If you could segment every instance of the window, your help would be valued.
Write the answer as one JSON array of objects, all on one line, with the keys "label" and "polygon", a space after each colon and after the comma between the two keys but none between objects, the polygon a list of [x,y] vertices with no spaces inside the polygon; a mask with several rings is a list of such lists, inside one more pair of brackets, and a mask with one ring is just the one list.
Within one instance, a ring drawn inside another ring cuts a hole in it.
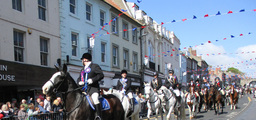
[{"label": "window", "polygon": [[148,52],[149,50],[148,54],[149,56],[149,61],[153,62],[154,60],[154,49],[152,44],[149,40],[148,45]]},{"label": "window", "polygon": [[92,48],[89,46],[91,46],[90,41],[90,36],[87,36],[87,45],[88,53],[92,54]]},{"label": "window", "polygon": [[14,46],[14,55],[15,61],[24,62],[24,33],[16,31],[13,32]]},{"label": "window", "polygon": [[133,55],[133,71],[138,71],[138,54],[134,52]]},{"label": "window", "polygon": [[48,64],[48,39],[42,38],[40,38],[40,55],[41,65],[43,65],[47,66]]},{"label": "window", "polygon": [[86,20],[91,21],[92,17],[91,19],[92,11],[92,5],[88,3],[86,3]]},{"label": "window", "polygon": [[106,62],[106,43],[101,43],[101,62]]},{"label": "window", "polygon": [[112,16],[111,19],[114,21],[111,22],[112,30],[111,32],[117,34],[118,34],[118,18],[116,16]]},{"label": "window", "polygon": [[137,44],[137,29],[134,28],[136,27],[131,27],[133,28],[132,33],[132,42],[136,44]]},{"label": "window", "polygon": [[128,23],[124,22],[123,23],[123,38],[128,40]]},{"label": "window", "polygon": [[100,26],[104,26],[105,22],[105,12],[101,11],[100,12]]},{"label": "window", "polygon": [[70,12],[74,14],[76,14],[76,0],[69,0],[70,2]]},{"label": "window", "polygon": [[38,11],[39,19],[46,21],[46,0],[38,0]]},{"label": "window", "polygon": [[22,0],[12,0],[12,8],[21,12],[22,12]]},{"label": "window", "polygon": [[72,56],[77,56],[77,47],[78,37],[78,33],[73,33],[72,31],[71,36],[72,50]]},{"label": "window", "polygon": [[118,64],[118,47],[114,45],[113,48],[113,52],[112,50],[113,54],[113,66],[116,66],[117,68]]},{"label": "window", "polygon": [[124,49],[123,54],[123,61],[124,63],[123,64],[125,69],[129,69],[129,51],[126,49]]}]

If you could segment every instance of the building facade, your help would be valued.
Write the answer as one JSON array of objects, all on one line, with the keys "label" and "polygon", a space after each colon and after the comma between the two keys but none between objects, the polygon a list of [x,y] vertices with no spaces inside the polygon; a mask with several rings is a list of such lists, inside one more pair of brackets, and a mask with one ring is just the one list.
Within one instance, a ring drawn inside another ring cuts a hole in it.
[{"label": "building facade", "polygon": [[0,26],[1,24],[0,33],[0,90],[1,96],[0,100],[4,101],[9,100],[12,98],[17,98],[20,100],[28,96],[33,97],[37,97],[38,93],[43,85],[52,75],[55,72],[54,65],[56,61],[60,56],[60,52],[59,11],[59,6],[58,1],[46,0],[2,0],[0,6]]}]

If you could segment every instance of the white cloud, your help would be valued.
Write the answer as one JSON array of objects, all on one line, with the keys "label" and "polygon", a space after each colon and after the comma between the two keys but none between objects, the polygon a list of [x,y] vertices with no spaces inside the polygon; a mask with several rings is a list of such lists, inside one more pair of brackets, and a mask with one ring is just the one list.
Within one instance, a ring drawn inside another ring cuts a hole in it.
[{"label": "white cloud", "polygon": [[[217,46],[211,43],[204,43],[206,44],[202,45],[192,48],[196,50],[197,50],[197,55],[202,57],[208,64],[209,65],[215,66],[219,65],[219,66],[223,65],[224,68],[225,66],[227,70],[228,67],[232,67],[232,66],[237,68],[241,71],[247,73],[251,73],[255,71],[256,71],[256,68],[254,63],[256,63],[256,45],[254,45],[244,46],[239,48],[231,54],[226,52],[225,48],[222,46]],[[252,51],[255,51],[255,53],[252,53]],[[244,52],[243,54],[241,53]],[[225,53],[227,54],[222,54]],[[239,54],[234,54],[237,53]]]}]

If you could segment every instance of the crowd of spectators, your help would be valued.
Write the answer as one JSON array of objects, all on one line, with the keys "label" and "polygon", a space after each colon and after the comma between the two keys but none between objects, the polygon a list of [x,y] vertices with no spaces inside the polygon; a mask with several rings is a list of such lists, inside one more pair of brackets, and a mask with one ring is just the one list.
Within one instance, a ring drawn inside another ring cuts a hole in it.
[{"label": "crowd of spectators", "polygon": [[35,102],[31,97],[28,101],[26,99],[22,99],[20,103],[17,102],[17,99],[13,98],[12,101],[13,102],[5,102],[7,103],[0,102],[0,119],[5,118],[16,116],[18,119],[19,120],[27,120],[32,116],[44,113],[51,113],[62,112],[63,110],[63,102],[61,98],[59,97],[52,101],[51,99],[52,98],[48,96],[45,99],[37,98]]}]

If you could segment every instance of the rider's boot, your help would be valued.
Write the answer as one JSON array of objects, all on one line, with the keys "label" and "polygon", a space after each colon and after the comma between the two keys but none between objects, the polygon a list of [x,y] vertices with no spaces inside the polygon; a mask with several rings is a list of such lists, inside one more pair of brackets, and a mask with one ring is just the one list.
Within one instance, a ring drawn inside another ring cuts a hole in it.
[{"label": "rider's boot", "polygon": [[132,98],[129,100],[131,105],[130,110],[131,111],[133,112],[134,108],[134,99]]},{"label": "rider's boot", "polygon": [[99,104],[96,104],[96,115],[95,120],[101,120],[102,118],[101,106],[100,102]]}]

